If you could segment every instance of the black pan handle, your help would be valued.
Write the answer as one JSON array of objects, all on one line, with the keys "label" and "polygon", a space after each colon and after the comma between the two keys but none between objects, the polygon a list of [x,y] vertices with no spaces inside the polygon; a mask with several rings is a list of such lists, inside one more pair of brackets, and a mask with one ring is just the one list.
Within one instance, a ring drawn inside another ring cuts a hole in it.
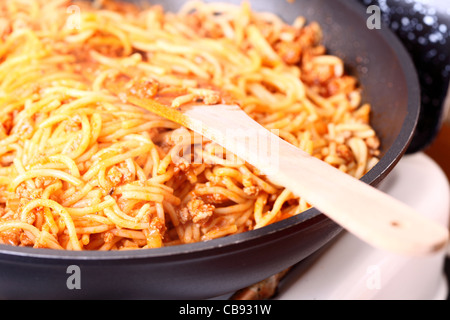
[{"label": "black pan handle", "polygon": [[356,0],[367,6],[375,5],[379,7],[381,14],[381,22],[388,26],[400,39],[410,54],[416,66],[421,88],[422,107],[416,132],[408,149],[408,153],[416,152],[424,149],[432,143],[443,124],[445,111],[444,104],[449,86],[450,72],[450,9],[447,0],[414,1],[408,0]]}]

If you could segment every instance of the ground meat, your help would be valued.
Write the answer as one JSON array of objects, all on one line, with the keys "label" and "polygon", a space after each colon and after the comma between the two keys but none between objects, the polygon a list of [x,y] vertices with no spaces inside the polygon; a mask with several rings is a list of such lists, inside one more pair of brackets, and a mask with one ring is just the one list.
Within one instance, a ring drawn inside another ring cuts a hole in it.
[{"label": "ground meat", "polygon": [[336,151],[339,157],[343,159],[347,162],[351,162],[354,161],[354,156],[350,148],[346,145],[338,145],[336,149]]},{"label": "ground meat", "polygon": [[286,64],[292,65],[296,65],[297,64],[301,61],[302,53],[302,47],[300,43],[301,42],[289,42],[284,41],[277,43],[275,46],[275,50],[280,56]]},{"label": "ground meat", "polygon": [[150,223],[149,230],[155,231],[159,233],[162,236],[166,231],[166,226],[163,221],[162,221],[158,218],[156,217],[152,219]]},{"label": "ground meat", "polygon": [[16,134],[22,138],[23,139],[27,139],[31,137],[34,131],[34,121],[30,118],[24,118],[23,120],[18,123],[11,129],[11,133]]},{"label": "ground meat", "polygon": [[133,181],[134,179],[134,174],[130,171],[125,162],[121,162],[120,164],[114,166],[109,170],[107,175],[113,186],[115,186]]},{"label": "ground meat", "polygon": [[179,162],[178,160],[175,164],[174,172],[175,174],[180,172],[185,173],[191,170],[191,163],[190,163],[186,160],[183,158],[179,158]]},{"label": "ground meat", "polygon": [[201,199],[206,203],[209,204],[222,204],[230,200],[225,195],[218,193],[213,193],[211,194],[206,194],[198,196]]},{"label": "ground meat", "polygon": [[192,222],[201,224],[206,223],[208,219],[212,216],[214,212],[215,206],[210,204],[206,204],[201,198],[195,196],[188,202],[186,206],[180,209],[179,212],[180,219],[182,223],[186,223],[187,221],[192,220]]},{"label": "ground meat", "polygon": [[28,184],[26,182],[22,182],[16,189],[16,194],[19,199],[23,199],[32,200],[41,198],[44,189],[36,187],[37,188],[30,188]]},{"label": "ground meat", "polygon": [[189,202],[187,206],[190,214],[194,223],[199,223],[206,222],[212,215],[214,211],[215,207],[211,204],[207,204],[202,200],[198,198],[194,198]]},{"label": "ground meat", "polygon": [[28,224],[33,225],[36,220],[36,213],[35,215],[34,210],[30,211],[29,211],[21,217],[22,222],[24,222]]},{"label": "ground meat", "polygon": [[323,95],[326,96],[332,96],[338,93],[345,93],[347,94],[353,91],[357,87],[357,83],[355,79],[352,77],[344,75],[344,76],[338,78],[334,78],[329,81],[326,86],[326,90]]},{"label": "ground meat", "polygon": [[306,47],[313,47],[319,45],[322,39],[322,32],[321,28],[319,24],[315,22],[313,22],[301,29],[300,34],[299,40],[305,48]]},{"label": "ground meat", "polygon": [[114,239],[115,236],[114,235],[112,232],[105,232],[103,235],[103,239],[105,243],[111,243]]},{"label": "ground meat", "polygon": [[150,99],[154,98],[157,94],[159,90],[159,84],[156,80],[138,79],[136,80],[131,80],[133,81],[129,84],[130,86],[130,90],[129,88],[128,93],[139,98],[146,99]]},{"label": "ground meat", "polygon": [[224,36],[222,29],[218,27],[216,23],[212,22],[205,18],[203,13],[199,12],[194,12],[184,17],[184,22],[197,34],[202,37],[213,38],[220,38]]},{"label": "ground meat", "polygon": [[0,243],[17,246],[20,244],[20,236],[22,232],[20,229],[10,229],[0,233]]},{"label": "ground meat", "polygon": [[20,244],[23,246],[32,246],[34,245],[34,241],[29,238],[25,233],[21,233],[20,236]]},{"label": "ground meat", "polygon": [[246,186],[243,190],[247,195],[251,196],[255,196],[259,193],[260,189],[258,187],[254,186],[248,186],[247,188]]},{"label": "ground meat", "polygon": [[50,185],[56,182],[56,179],[51,177],[36,177],[34,181],[36,187],[43,190]]},{"label": "ground meat", "polygon": [[187,207],[183,207],[178,211],[178,215],[180,219],[180,221],[184,224],[190,220],[190,216],[189,211]]},{"label": "ground meat", "polygon": [[221,101],[222,100],[220,95],[215,93],[210,93],[212,94],[205,95],[203,98],[203,103],[205,103],[207,105],[212,105],[219,104]]},{"label": "ground meat", "polygon": [[79,115],[75,115],[75,116],[66,121],[65,131],[69,132],[73,132],[80,131],[82,127],[81,118]]},{"label": "ground meat", "polygon": [[184,19],[184,23],[191,28],[191,29],[197,31],[195,32],[199,32],[202,26],[202,19],[198,13],[193,13],[185,16]]},{"label": "ground meat", "polygon": [[119,169],[115,166],[113,166],[108,172],[108,178],[112,183],[113,185],[117,185],[121,183],[123,175],[122,174]]},{"label": "ground meat", "polygon": [[14,124],[14,118],[18,112],[19,111],[15,110],[13,111],[3,115],[1,120],[0,121],[2,129],[2,133],[3,132],[7,135],[9,135]]}]

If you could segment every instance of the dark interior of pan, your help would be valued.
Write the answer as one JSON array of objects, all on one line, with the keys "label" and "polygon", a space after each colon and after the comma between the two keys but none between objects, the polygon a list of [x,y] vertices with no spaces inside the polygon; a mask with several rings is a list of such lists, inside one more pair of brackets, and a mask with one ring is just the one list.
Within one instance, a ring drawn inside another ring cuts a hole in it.
[{"label": "dark interior of pan", "polygon": [[[200,299],[214,297],[234,291],[264,279],[293,265],[309,256],[328,243],[341,232],[341,228],[314,208],[303,214],[258,230],[201,243],[147,250],[111,252],[72,252],[0,246],[0,299]],[[365,182],[376,185],[389,173],[400,159],[409,145],[417,123],[420,106],[420,92],[414,65],[398,40],[383,26],[379,29],[368,29],[367,24],[368,14],[365,7],[356,2],[345,0],[297,0],[292,2],[273,0],[258,1],[251,1],[252,9],[274,12],[290,23],[299,15],[320,23],[323,29],[325,44],[330,52],[343,58],[349,72],[357,76],[364,91],[363,99],[373,105],[373,125],[381,137],[383,157],[378,165],[362,178]],[[168,10],[176,10],[185,1],[173,0],[158,1]],[[76,279],[79,286],[71,285]],[[158,3],[154,0],[149,3]]]}]

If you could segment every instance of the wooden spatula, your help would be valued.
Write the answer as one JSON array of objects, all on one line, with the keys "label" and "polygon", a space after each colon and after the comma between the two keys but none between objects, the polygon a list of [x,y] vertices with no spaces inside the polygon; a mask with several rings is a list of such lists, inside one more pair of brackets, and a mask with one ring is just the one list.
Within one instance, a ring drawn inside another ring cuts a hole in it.
[{"label": "wooden spatula", "polygon": [[[294,194],[303,198],[345,229],[372,246],[392,252],[410,255],[423,255],[437,252],[444,248],[448,240],[448,229],[424,216],[401,202],[373,187],[335,168],[288,143],[264,128],[248,116],[242,109],[234,105],[194,105],[176,109],[164,105],[156,101],[129,96],[129,102],[182,125],[217,143],[263,172],[273,182],[288,189]],[[270,142],[272,152],[270,156],[261,153],[254,145],[256,141]]]}]

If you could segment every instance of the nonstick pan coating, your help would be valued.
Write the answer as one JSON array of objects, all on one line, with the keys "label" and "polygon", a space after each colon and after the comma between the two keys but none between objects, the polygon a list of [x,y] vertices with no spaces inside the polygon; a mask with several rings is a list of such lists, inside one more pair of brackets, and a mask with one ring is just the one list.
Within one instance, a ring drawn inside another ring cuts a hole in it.
[{"label": "nonstick pan coating", "polygon": [[[0,245],[0,299],[196,299],[209,298],[232,292],[262,280],[289,267],[306,258],[335,238],[343,229],[314,208],[300,215],[258,230],[200,243],[157,249],[117,252],[75,252],[13,247]],[[345,60],[348,72],[357,76],[364,90],[363,99],[371,103],[373,108],[373,125],[381,137],[383,157],[377,166],[363,177],[364,181],[375,186],[390,172],[403,155],[411,141],[418,119],[420,108],[420,92],[414,65],[396,37],[392,35],[387,27],[372,30],[367,28],[366,22],[369,17],[365,8],[356,2],[345,0],[297,0],[292,3],[278,0],[255,1],[251,1],[253,9],[274,12],[290,23],[299,15],[306,17],[308,21],[316,21],[323,27],[324,41],[330,53],[338,55]],[[184,2],[176,0],[159,1],[167,10],[176,10]],[[70,286],[71,274],[80,276],[80,288]],[[240,1],[228,1],[236,4]]]}]

